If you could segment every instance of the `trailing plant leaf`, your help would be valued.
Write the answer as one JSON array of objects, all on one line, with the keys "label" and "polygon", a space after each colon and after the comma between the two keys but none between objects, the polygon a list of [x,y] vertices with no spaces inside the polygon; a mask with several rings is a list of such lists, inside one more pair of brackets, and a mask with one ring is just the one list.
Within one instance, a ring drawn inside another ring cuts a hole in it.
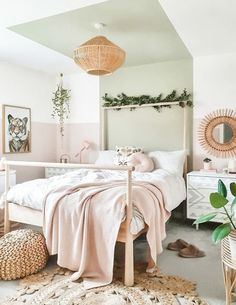
[{"label": "trailing plant leaf", "polygon": [[53,96],[54,95],[52,99],[53,105],[52,117],[55,119],[58,117],[59,118],[60,130],[61,135],[64,136],[64,121],[66,117],[67,119],[70,112],[69,106],[70,94],[70,92],[71,90],[63,88],[62,80],[63,74],[61,74],[61,81],[57,86],[57,88],[55,92],[53,92]]},{"label": "trailing plant leaf", "polygon": [[217,243],[218,242],[227,236],[228,236],[231,231],[232,227],[231,229],[231,224],[229,223],[225,223],[220,225],[213,231],[212,235],[212,239],[214,243]]},{"label": "trailing plant leaf", "polygon": [[222,195],[222,196],[226,198],[227,196],[227,190],[225,185],[221,179],[219,179],[218,182],[218,193]]},{"label": "trailing plant leaf", "polygon": [[[152,107],[159,112],[160,112],[161,108],[162,108],[166,107],[171,108],[171,104],[170,106],[169,103],[179,102],[179,106],[183,108],[184,106],[192,107],[193,105],[192,101],[190,99],[192,94],[188,93],[187,92],[185,88],[182,93],[178,96],[176,90],[174,90],[168,95],[164,98],[163,98],[161,93],[157,96],[144,95],[136,96],[129,96],[124,93],[119,94],[115,97],[108,96],[107,92],[102,98],[104,101],[103,107],[112,107],[125,106],[132,105],[130,106],[136,105],[140,106],[144,104],[165,103],[167,104],[165,105],[157,105]],[[134,107],[132,107],[132,110],[134,110]]]},{"label": "trailing plant leaf", "polygon": [[231,182],[233,183],[230,183],[230,189],[231,193],[235,198],[236,196],[236,183],[235,182]]},{"label": "trailing plant leaf", "polygon": [[213,219],[217,214],[217,212],[213,212],[205,215],[202,215],[195,220],[193,224],[199,224],[207,222]]},{"label": "trailing plant leaf", "polygon": [[223,196],[217,192],[215,192],[210,194],[210,202],[213,207],[217,209],[224,207],[228,202],[228,200]]}]

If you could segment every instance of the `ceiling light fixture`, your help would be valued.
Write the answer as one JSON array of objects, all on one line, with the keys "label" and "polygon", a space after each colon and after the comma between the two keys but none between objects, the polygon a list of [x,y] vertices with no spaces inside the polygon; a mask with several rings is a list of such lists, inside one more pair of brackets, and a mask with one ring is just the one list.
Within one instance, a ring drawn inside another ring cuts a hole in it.
[{"label": "ceiling light fixture", "polygon": [[[120,67],[124,63],[125,57],[125,51],[113,43],[103,36],[97,36],[84,43],[76,49],[74,51],[74,61],[84,70],[89,74],[96,75],[103,75],[110,74]],[[94,25],[96,29],[100,30],[106,25],[102,23],[97,23]]]}]

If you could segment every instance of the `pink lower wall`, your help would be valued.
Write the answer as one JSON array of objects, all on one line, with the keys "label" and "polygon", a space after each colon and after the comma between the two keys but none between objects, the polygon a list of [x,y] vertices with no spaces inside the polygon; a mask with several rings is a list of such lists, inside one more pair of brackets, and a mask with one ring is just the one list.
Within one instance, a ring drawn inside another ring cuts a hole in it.
[{"label": "pink lower wall", "polygon": [[[56,149],[57,145],[56,134],[56,124],[46,123],[32,122],[32,136],[31,140],[32,142],[31,153],[6,154],[4,155],[7,159],[12,160],[37,161],[44,161],[55,162],[57,154]],[[44,177],[44,169],[40,168],[20,167],[16,167],[17,173],[17,183],[28,180]],[[2,141],[0,141],[0,150],[2,154]],[[0,139],[2,139],[2,129],[1,127]],[[0,124],[2,124],[1,120]]]},{"label": "pink lower wall", "polygon": [[[68,154],[70,157],[70,162],[79,163],[79,157],[75,157],[81,148],[84,140],[86,140],[91,143],[89,150],[84,150],[81,156],[81,163],[92,163],[96,160],[99,147],[99,123],[91,123],[69,124],[65,124],[65,135],[62,141],[59,131],[59,126],[55,124],[46,123],[32,122],[32,146],[31,153],[5,154],[6,155],[0,154],[10,160],[36,161],[59,162],[61,154]],[[44,168],[17,167],[17,183],[33,179],[44,177]],[[0,150],[2,153],[2,141],[0,141]],[[1,128],[0,137],[2,139],[2,130]],[[1,120],[0,124],[2,124]]]},{"label": "pink lower wall", "polygon": [[79,157],[74,156],[79,152],[82,147],[82,144],[85,140],[91,143],[91,144],[88,150],[84,150],[81,155],[81,163],[94,163],[97,157],[99,146],[99,136],[100,132],[99,130],[100,126],[99,123],[73,123],[69,124],[65,124],[65,134],[63,138],[60,136],[59,125],[57,129],[57,161],[59,162],[61,154],[68,154],[70,158],[70,162],[75,163],[79,163]]}]

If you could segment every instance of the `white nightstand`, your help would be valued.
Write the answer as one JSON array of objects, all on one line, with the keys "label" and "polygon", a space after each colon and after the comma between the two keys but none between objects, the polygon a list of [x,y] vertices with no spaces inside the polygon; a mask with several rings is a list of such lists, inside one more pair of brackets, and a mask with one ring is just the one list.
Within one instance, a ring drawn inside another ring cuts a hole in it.
[{"label": "white nightstand", "polygon": [[69,172],[76,170],[78,170],[78,168],[65,168],[57,167],[59,168],[55,167],[46,167],[45,170],[45,178],[53,177],[54,176],[58,175],[62,175]]},{"label": "white nightstand", "polygon": [[[219,173],[211,173],[199,171],[194,171],[187,174],[187,218],[192,219],[197,219],[200,215],[210,213],[216,210],[211,206],[209,199],[210,193],[217,192],[218,186],[218,180],[221,179],[227,187],[228,193],[227,199],[232,200],[233,198],[229,190],[229,186],[231,182],[236,182],[236,175]],[[217,222],[223,222],[224,215],[215,217],[212,221]]]},{"label": "white nightstand", "polygon": [[[5,189],[5,171],[0,171],[0,196],[4,193]],[[16,184],[16,171],[14,170],[10,170],[10,186],[12,186]]]}]

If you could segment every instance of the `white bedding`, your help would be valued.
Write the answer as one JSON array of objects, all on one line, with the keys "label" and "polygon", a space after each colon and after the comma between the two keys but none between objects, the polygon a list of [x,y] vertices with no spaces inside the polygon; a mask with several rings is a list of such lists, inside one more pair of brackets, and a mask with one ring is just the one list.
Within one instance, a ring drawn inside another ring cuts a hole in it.
[{"label": "white bedding", "polygon": [[[79,169],[68,173],[64,175],[56,176],[46,179],[38,179],[15,185],[9,191],[7,195],[7,200],[11,202],[38,210],[42,210],[44,199],[47,193],[61,186],[68,186],[68,188],[79,183],[102,182],[122,180],[126,177],[126,173],[120,171],[98,170]],[[165,170],[161,169],[154,170],[156,171],[146,173],[134,172],[132,174],[133,180],[144,181],[156,184],[162,193],[165,207],[168,211],[170,211],[177,207],[186,197],[186,191],[184,179],[177,175],[171,174]],[[130,230],[134,234],[140,231],[144,226],[144,222],[139,212],[134,207],[134,215]]]}]

